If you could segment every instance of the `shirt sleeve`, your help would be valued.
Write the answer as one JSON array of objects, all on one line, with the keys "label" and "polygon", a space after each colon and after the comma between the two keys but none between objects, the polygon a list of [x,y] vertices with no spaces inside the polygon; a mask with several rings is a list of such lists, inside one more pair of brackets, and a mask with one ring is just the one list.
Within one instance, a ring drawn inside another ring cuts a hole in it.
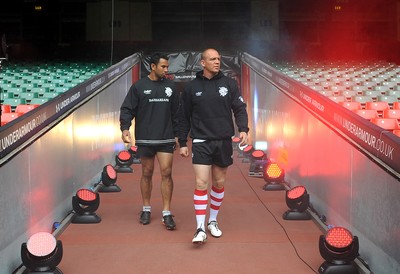
[{"label": "shirt sleeve", "polygon": [[232,103],[232,108],[235,119],[235,122],[238,128],[239,133],[240,132],[246,132],[246,134],[249,130],[248,123],[248,116],[246,107],[246,103],[245,103],[237,84],[234,79],[230,79],[230,85],[233,92]]},{"label": "shirt sleeve", "polygon": [[171,117],[174,135],[176,137],[178,137],[179,131],[179,115],[180,101],[179,103],[180,96],[179,91],[176,90],[176,87],[174,83],[173,90],[171,105]]},{"label": "shirt sleeve", "polygon": [[129,130],[130,127],[132,123],[132,121],[136,116],[139,101],[137,89],[136,89],[135,85],[132,85],[127,94],[121,106],[120,111],[120,127],[121,131],[125,130]]},{"label": "shirt sleeve", "polygon": [[191,124],[191,114],[192,110],[191,101],[191,97],[190,88],[186,85],[185,89],[181,95],[180,105],[179,112],[179,129],[178,136],[180,147],[186,147],[187,145],[187,137],[190,130]]}]

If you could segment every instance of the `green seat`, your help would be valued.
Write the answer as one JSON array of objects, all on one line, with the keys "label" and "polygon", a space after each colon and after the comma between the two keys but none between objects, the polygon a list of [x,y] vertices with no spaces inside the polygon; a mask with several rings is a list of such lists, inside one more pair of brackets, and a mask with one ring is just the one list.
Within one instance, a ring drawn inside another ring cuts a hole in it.
[{"label": "green seat", "polygon": [[7,105],[11,105],[13,111],[14,111],[17,105],[22,104],[26,104],[26,99],[22,98],[6,98],[3,100],[3,104]]},{"label": "green seat", "polygon": [[5,99],[12,99],[14,98],[14,94],[11,92],[2,92],[1,101],[3,104],[4,100]]},{"label": "green seat", "polygon": [[50,100],[50,98],[46,98],[42,97],[43,98],[32,98],[32,101],[31,99],[30,104],[43,104]]},{"label": "green seat", "polygon": [[43,98],[47,98],[51,99],[56,97],[62,93],[54,92],[51,92],[43,94]]},{"label": "green seat", "polygon": [[48,87],[37,87],[39,88],[35,88],[33,91],[38,93],[39,95],[39,97],[46,93],[50,92],[50,88]]},{"label": "green seat", "polygon": [[38,98],[39,96],[40,95],[36,92],[22,92],[24,93],[20,93],[20,97],[18,98],[23,98],[27,101],[31,101],[34,98]]},{"label": "green seat", "polygon": [[58,93],[63,93],[68,90],[68,88],[63,86],[64,87],[57,87],[53,90]]}]

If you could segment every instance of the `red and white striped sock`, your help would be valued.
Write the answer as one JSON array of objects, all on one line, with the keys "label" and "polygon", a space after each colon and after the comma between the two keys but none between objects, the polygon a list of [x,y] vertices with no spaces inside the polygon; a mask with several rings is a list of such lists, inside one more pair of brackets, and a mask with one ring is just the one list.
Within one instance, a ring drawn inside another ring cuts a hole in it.
[{"label": "red and white striped sock", "polygon": [[194,192],[194,206],[196,217],[197,224],[197,228],[201,228],[204,230],[205,228],[204,224],[205,220],[207,207],[208,199],[207,190],[197,190],[197,188]]},{"label": "red and white striped sock", "polygon": [[220,189],[219,189],[214,186],[212,186],[210,194],[210,211],[209,222],[218,220],[217,219],[217,216],[224,197],[224,187],[223,187]]}]

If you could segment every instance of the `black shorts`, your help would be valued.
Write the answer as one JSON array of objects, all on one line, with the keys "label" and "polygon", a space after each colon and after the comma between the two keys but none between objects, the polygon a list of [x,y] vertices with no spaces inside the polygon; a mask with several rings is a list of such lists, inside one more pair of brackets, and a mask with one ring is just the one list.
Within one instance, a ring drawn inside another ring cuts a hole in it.
[{"label": "black shorts", "polygon": [[212,165],[216,165],[220,167],[227,167],[233,164],[233,156],[232,139],[226,140],[210,140],[202,142],[194,142],[192,145],[192,163],[195,164]]},{"label": "black shorts", "polygon": [[138,145],[137,148],[137,153],[138,157],[153,157],[155,156],[157,152],[173,153],[175,149],[175,144],[164,144],[162,145],[150,146],[142,145]]}]

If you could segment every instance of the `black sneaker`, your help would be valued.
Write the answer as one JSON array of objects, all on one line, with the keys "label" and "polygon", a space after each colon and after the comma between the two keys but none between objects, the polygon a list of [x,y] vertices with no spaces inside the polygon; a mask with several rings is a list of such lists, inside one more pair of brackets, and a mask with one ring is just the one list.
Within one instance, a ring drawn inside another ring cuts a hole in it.
[{"label": "black sneaker", "polygon": [[142,211],[140,215],[140,223],[143,223],[141,224],[146,225],[150,223],[151,216],[151,212],[149,211]]},{"label": "black sneaker", "polygon": [[164,217],[163,215],[163,219],[162,221],[164,225],[165,225],[168,230],[174,230],[176,227],[176,225],[173,219],[173,216],[171,215],[165,215]]}]

